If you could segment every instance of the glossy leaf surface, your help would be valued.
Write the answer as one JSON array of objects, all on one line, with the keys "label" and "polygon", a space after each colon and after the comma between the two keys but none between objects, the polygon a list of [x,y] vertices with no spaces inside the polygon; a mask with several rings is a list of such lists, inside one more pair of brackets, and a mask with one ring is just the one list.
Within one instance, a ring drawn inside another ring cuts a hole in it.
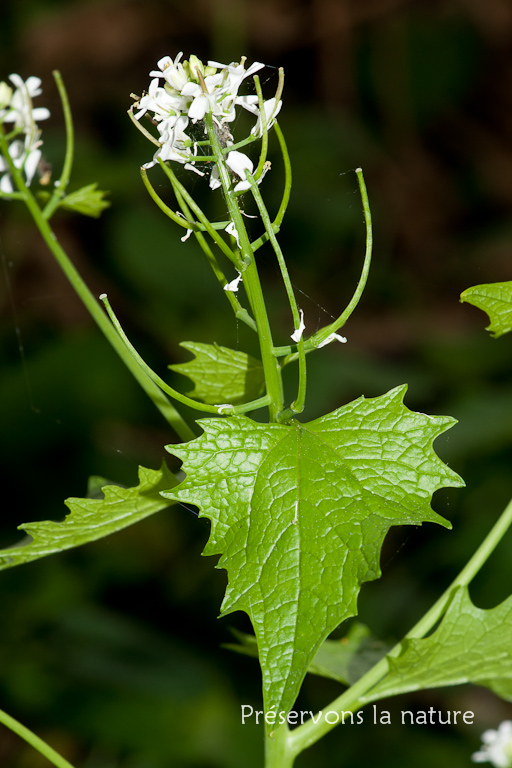
[{"label": "glossy leaf surface", "polygon": [[379,555],[384,538],[391,525],[433,523],[451,526],[430,508],[431,494],[441,486],[461,486],[463,481],[440,461],[431,448],[434,438],[454,424],[454,419],[414,413],[403,405],[405,385],[375,399],[359,399],[310,423],[259,424],[243,416],[200,420],[204,435],[180,447],[168,446],[169,451],[184,461],[185,481],[167,495],[171,498],[197,505],[212,522],[211,535],[204,554],[222,554],[218,566],[228,570],[229,583],[222,607],[223,615],[239,609],[249,613],[258,643],[266,709],[290,710],[306,672],[322,642],[343,620],[357,613],[357,598],[361,584],[380,576]]}]

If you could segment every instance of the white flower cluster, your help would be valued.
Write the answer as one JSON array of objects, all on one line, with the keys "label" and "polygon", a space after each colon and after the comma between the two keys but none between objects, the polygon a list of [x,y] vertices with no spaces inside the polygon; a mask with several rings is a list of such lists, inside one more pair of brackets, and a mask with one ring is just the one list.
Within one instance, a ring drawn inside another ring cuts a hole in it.
[{"label": "white flower cluster", "polygon": [[506,720],[499,725],[497,730],[490,729],[485,731],[482,735],[482,749],[472,755],[472,761],[478,763],[489,762],[497,768],[511,768],[512,764],[512,721]]},{"label": "white flower cluster", "polygon": [[[188,127],[204,120],[206,114],[210,113],[215,124],[224,138],[224,147],[233,143],[233,138],[226,124],[230,123],[236,118],[236,107],[240,106],[257,116],[257,121],[250,134],[258,139],[262,134],[262,124],[257,95],[238,95],[239,88],[244,80],[265,66],[257,61],[245,70],[245,57],[239,62],[226,65],[211,60],[206,67],[195,55],[181,64],[182,52],[173,60],[167,56],[158,61],[158,69],[150,72],[152,78],[148,92],[134,105],[137,109],[134,116],[137,121],[148,112],[157,127],[160,145],[151,162],[144,164],[146,169],[160,161],[174,160],[195,171],[194,164],[202,159],[197,156],[197,146],[193,138],[187,134]],[[252,170],[252,163],[242,152],[228,152],[227,165],[243,179],[236,189],[249,187],[245,179],[244,167]],[[263,103],[267,128],[271,127],[283,103],[273,98]],[[213,171],[210,182],[212,189],[220,186],[218,174]]]},{"label": "white flower cluster", "polygon": [[[42,93],[41,80],[36,77],[29,77],[25,82],[18,74],[13,74],[8,77],[14,86],[14,90],[5,82],[0,83],[0,125],[13,124],[10,134],[12,138],[9,144],[9,154],[14,165],[24,173],[27,187],[31,183],[41,158],[41,150],[40,131],[37,125],[37,121],[45,120],[51,115],[47,108],[33,108],[32,99]],[[13,193],[13,187],[6,158],[0,156],[0,173],[4,173],[0,179],[0,191],[4,193]]]}]

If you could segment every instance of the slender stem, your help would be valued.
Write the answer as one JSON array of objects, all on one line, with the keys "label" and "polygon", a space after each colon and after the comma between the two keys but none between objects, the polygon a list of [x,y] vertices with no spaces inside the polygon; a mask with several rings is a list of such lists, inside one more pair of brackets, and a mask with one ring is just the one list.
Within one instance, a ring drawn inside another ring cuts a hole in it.
[{"label": "slender stem", "polygon": [[[423,638],[441,618],[448,607],[455,589],[468,586],[494,550],[512,524],[512,499],[485,539],[468,562],[436,602],[405,636],[404,640]],[[389,670],[388,658],[399,656],[403,646],[403,640],[394,646],[388,654],[373,667],[350,688],[325,708],[336,712],[355,711],[366,704],[379,699],[378,690],[373,697],[371,690],[385,677]],[[293,731],[290,738],[292,751],[295,756],[316,742],[335,726],[326,722],[321,716],[316,723],[311,719]]]},{"label": "slender stem", "polygon": [[[288,299],[292,314],[295,331],[300,327],[301,318],[293,289],[284,256],[273,230],[272,224],[267,210],[255,179],[247,170],[245,175],[251,184],[251,190],[256,203],[259,210],[262,221],[277,258]],[[307,373],[303,339],[301,335],[298,345],[299,367],[299,388],[297,397],[291,408],[292,413],[298,413],[302,412],[305,402]]]},{"label": "slender stem", "polygon": [[71,174],[74,155],[74,130],[71,110],[67,93],[61,74],[58,70],[54,70],[53,75],[58,89],[64,115],[66,135],[66,150],[62,173],[50,199],[46,205],[42,214],[45,219],[49,220],[65,195]]},{"label": "slender stem", "polygon": [[[190,211],[179,191],[175,187],[175,193],[179,204],[184,214],[184,218],[179,215],[163,202],[154,189],[147,175],[146,169],[141,168],[141,177],[145,186],[151,197],[157,205],[171,220],[187,230],[192,230],[210,265],[220,283],[224,287],[228,282],[206,240],[199,229],[206,230],[204,226],[192,220]],[[237,318],[245,323],[254,330],[256,330],[256,326],[246,309],[243,308],[236,297],[232,292],[225,291],[227,298]]]},{"label": "slender stem", "polygon": [[268,136],[267,123],[264,105],[263,95],[260,81],[258,75],[253,76],[254,81],[258,98],[258,102],[262,129],[261,144],[260,155],[257,168],[254,174],[254,178],[258,180],[261,175],[266,161],[268,149]]},{"label": "slender stem", "polygon": [[39,737],[31,731],[25,726],[2,710],[0,710],[0,722],[23,739],[42,755],[57,768],[73,768],[72,764],[70,763]]},{"label": "slender stem", "polygon": [[[195,435],[183,418],[161,391],[143,372],[130,355],[122,341],[93,295],[63,249],[31,192],[25,185],[21,172],[10,162],[10,171],[19,190],[24,196],[24,200],[44,240],[76,292],[105,336],[139,383],[168,422],[182,440],[187,441],[193,439]],[[0,131],[0,148],[9,163],[10,159],[4,139]]]},{"label": "slender stem", "polygon": [[[208,261],[213,271],[219,282],[224,289],[228,282],[217,260],[206,239],[201,232],[194,230],[194,234],[198,243],[205,254]],[[257,330],[255,322],[246,309],[242,306],[234,293],[231,291],[224,291],[236,317],[243,322],[256,332]],[[175,189],[177,200],[187,220],[191,220],[191,213],[185,201],[177,189]]]},{"label": "slender stem", "polygon": [[265,733],[265,768],[292,768],[296,756],[290,748],[290,732],[286,723],[273,730],[270,734]]},{"label": "slender stem", "polygon": [[322,329],[316,332],[310,339],[314,346],[321,344],[329,335],[338,330],[345,324],[359,302],[367,282],[371,261],[373,241],[371,212],[370,210],[366,186],[361,168],[357,168],[356,171],[363,206],[366,230],[366,248],[365,257],[361,274],[358,284],[350,301],[346,308],[334,322]]},{"label": "slender stem", "polygon": [[273,343],[271,330],[254,256],[243,218],[241,214],[224,159],[220,151],[220,144],[213,123],[211,113],[207,124],[209,136],[213,151],[217,158],[217,167],[219,171],[219,176],[224,192],[230,216],[239,238],[240,254],[236,260],[241,264],[238,270],[243,272],[244,285],[257,326],[263,367],[267,391],[270,398],[269,412],[270,420],[275,422],[283,408],[283,388],[279,364],[273,354]]},{"label": "slender stem", "polygon": [[283,133],[276,119],[274,125],[274,130],[277,136],[283,158],[285,173],[285,182],[282,200],[277,214],[273,223],[273,228],[276,233],[283,220],[289,202],[292,182],[292,174],[290,158]]},{"label": "slender stem", "polygon": [[203,225],[208,233],[228,259],[234,263],[237,268],[241,271],[243,270],[243,265],[239,263],[237,256],[213,227],[201,209],[193,199],[184,186],[179,182],[174,173],[164,162],[160,161],[160,165],[172,184],[175,194],[180,194],[190,207],[194,214]]},{"label": "slender stem", "polygon": [[237,406],[229,404],[210,405],[196,401],[183,394],[171,387],[155,372],[146,363],[128,339],[107,298],[106,294],[102,294],[100,298],[103,302],[114,327],[129,353],[136,363],[147,376],[165,393],[183,404],[188,406],[195,410],[207,413],[233,415],[246,412],[267,405],[270,399],[266,396],[254,401]]},{"label": "slender stem", "polygon": [[190,221],[186,218],[184,218],[167,206],[156,192],[148,177],[146,169],[141,167],[140,172],[143,183],[152,199],[164,214],[179,226],[188,229],[195,231],[197,226],[196,222]]},{"label": "slender stem", "polygon": [[[362,200],[366,227],[366,246],[365,257],[360,278],[351,300],[345,309],[335,321],[319,330],[304,342],[304,349],[306,353],[321,346],[323,342],[345,324],[359,302],[367,282],[371,263],[373,239],[371,213],[365,184],[362,169],[358,168],[356,172]],[[274,347],[274,354],[278,357],[285,357],[283,367],[298,358],[297,348],[293,345]]]}]

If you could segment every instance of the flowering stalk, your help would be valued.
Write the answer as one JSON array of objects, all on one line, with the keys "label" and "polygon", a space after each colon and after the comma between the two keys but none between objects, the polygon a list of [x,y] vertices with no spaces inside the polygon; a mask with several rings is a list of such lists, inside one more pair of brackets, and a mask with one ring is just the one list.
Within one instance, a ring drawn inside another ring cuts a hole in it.
[{"label": "flowering stalk", "polygon": [[269,413],[271,421],[277,421],[279,415],[283,409],[283,389],[280,368],[272,352],[273,346],[272,335],[253,251],[231,182],[226,163],[220,151],[219,139],[210,114],[207,124],[208,133],[213,150],[217,157],[217,167],[232,223],[237,236],[240,252],[240,270],[243,276],[245,287],[256,322],[259,338],[262,361],[267,389],[270,398]]}]

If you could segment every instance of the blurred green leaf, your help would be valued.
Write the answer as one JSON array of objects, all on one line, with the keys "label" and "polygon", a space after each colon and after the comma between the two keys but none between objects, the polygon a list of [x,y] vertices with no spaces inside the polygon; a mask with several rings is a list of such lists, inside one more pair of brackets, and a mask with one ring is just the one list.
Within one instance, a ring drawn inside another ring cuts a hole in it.
[{"label": "blurred green leaf", "polygon": [[83,187],[76,191],[66,195],[60,205],[64,209],[76,212],[91,217],[98,218],[105,209],[111,205],[109,201],[105,200],[106,191],[97,189],[97,183],[93,183]]}]

